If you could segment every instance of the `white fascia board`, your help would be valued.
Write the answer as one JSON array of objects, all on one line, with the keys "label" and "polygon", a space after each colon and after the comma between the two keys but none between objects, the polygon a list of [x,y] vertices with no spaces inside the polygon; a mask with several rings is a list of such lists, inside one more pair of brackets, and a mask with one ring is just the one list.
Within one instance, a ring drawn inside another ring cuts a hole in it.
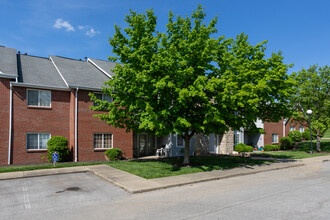
[{"label": "white fascia board", "polygon": [[66,91],[70,91],[70,88],[60,87],[52,86],[40,85],[24,83],[11,82],[11,85],[18,87],[34,88],[39,89],[55,90]]},{"label": "white fascia board", "polygon": [[96,91],[102,91],[102,88],[96,88],[83,86],[77,85],[69,85],[70,90],[71,89],[75,89],[79,88],[81,90]]},{"label": "white fascia board", "polygon": [[14,79],[18,77],[16,76],[7,74],[0,72],[0,78],[5,78]]},{"label": "white fascia board", "polygon": [[57,71],[66,85],[68,88],[69,86],[67,82],[61,73],[53,60],[51,56],[50,55],[50,59]]},{"label": "white fascia board", "polygon": [[112,79],[112,76],[100,67],[94,62],[88,58],[87,61],[91,63],[93,65],[103,73],[111,79]]}]

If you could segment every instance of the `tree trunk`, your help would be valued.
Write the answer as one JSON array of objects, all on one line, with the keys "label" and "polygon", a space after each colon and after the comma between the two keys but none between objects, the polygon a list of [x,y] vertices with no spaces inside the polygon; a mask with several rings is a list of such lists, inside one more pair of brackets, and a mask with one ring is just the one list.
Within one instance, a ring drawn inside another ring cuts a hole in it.
[{"label": "tree trunk", "polygon": [[183,163],[184,165],[188,165],[190,163],[189,159],[190,145],[189,146],[190,142],[190,137],[191,139],[190,135],[186,134],[184,136],[185,144],[184,155],[184,159]]},{"label": "tree trunk", "polygon": [[317,152],[321,152],[321,148],[320,143],[321,138],[318,134],[317,138],[316,149]]}]

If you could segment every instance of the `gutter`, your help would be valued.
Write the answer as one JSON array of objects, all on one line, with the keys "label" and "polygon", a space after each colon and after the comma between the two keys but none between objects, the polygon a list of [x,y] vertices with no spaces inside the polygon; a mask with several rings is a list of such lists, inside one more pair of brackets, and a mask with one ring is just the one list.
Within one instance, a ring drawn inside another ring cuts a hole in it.
[{"label": "gutter", "polygon": [[78,103],[77,98],[78,100],[78,93],[79,87],[76,88],[75,103],[75,162],[79,161],[78,160],[78,148],[77,143],[78,145],[77,135],[78,137],[77,132],[77,119]]},{"label": "gutter", "polygon": [[0,78],[7,78],[14,79],[18,77],[16,76],[7,74],[0,72]]},{"label": "gutter", "polygon": [[74,85],[72,84],[68,86],[70,87],[68,88],[74,89],[78,88],[78,87],[83,90],[94,91],[103,91],[102,88],[96,88],[90,87],[86,87],[78,85]]},{"label": "gutter", "polygon": [[12,132],[12,84],[10,84],[10,103],[9,120],[9,136],[8,153],[8,165],[12,164],[11,163],[11,148]]},{"label": "gutter", "polygon": [[66,91],[70,91],[70,89],[65,87],[48,86],[44,85],[40,85],[24,83],[13,82],[11,83],[13,86],[22,87],[33,88],[42,89],[55,90]]}]

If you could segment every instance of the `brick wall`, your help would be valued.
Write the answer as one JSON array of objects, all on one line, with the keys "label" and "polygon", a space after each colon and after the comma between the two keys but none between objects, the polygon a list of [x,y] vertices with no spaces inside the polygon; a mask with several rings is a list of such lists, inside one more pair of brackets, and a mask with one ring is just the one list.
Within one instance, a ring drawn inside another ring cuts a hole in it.
[{"label": "brick wall", "polygon": [[[283,120],[282,120],[278,122],[265,122],[264,125],[265,134],[264,137],[264,145],[275,144],[277,143],[273,143],[272,142],[272,134],[278,134],[278,141],[279,141],[280,138],[283,137]],[[280,142],[276,142],[278,143]]]},{"label": "brick wall", "polygon": [[10,107],[9,109],[10,95],[10,79],[0,78],[0,130],[0,165],[3,165],[8,164],[8,155],[9,135],[9,113]]},{"label": "brick wall", "polygon": [[13,155],[12,160],[13,164],[39,163],[46,162],[46,159],[41,159],[41,157],[46,155],[46,150],[27,150],[26,145],[26,133],[49,133],[53,136],[64,136],[70,140],[70,128],[69,124],[70,120],[70,93],[65,91],[51,91],[51,108],[28,107],[26,97],[27,89],[22,87],[13,87],[13,136],[12,149]]},{"label": "brick wall", "polygon": [[[49,133],[53,136],[63,136],[68,139],[72,154],[70,159],[74,160],[74,142],[75,104],[75,90],[70,91],[51,91],[51,108],[31,107],[27,106],[27,89],[22,87],[13,87],[13,109],[12,158],[12,164],[17,164],[40,163],[46,162],[46,159],[40,159],[47,154],[47,150],[26,150],[26,133]],[[99,119],[92,116],[96,113],[89,109],[92,104],[88,95],[89,91],[79,90],[78,95],[78,161],[95,161],[104,160],[104,150],[94,150],[93,143],[93,133],[113,133],[113,146],[122,149],[126,158],[133,158],[133,137],[132,133],[126,133],[125,129],[114,128]],[[2,131],[0,136],[1,144],[0,164],[7,164],[8,156],[8,149],[9,93],[9,81],[2,80],[0,89],[1,95],[0,100],[5,104],[0,107],[1,117],[1,126]]]},{"label": "brick wall", "polygon": [[98,113],[91,110],[89,108],[93,103],[88,95],[90,91],[79,90],[78,95],[78,161],[85,161],[104,160],[104,150],[94,150],[93,143],[93,137],[94,133],[109,133],[113,134],[113,147],[122,149],[126,158],[133,158],[133,133],[126,133],[125,129],[115,128],[109,125],[102,121],[98,118],[94,118],[93,115]]},{"label": "brick wall", "polygon": [[[279,135],[278,138],[279,141],[282,136],[283,138],[283,120],[280,121],[276,123],[269,122],[265,122],[264,125],[264,129],[266,133],[264,136],[264,144],[275,144],[273,143],[272,142],[272,134],[276,134],[277,133]],[[295,130],[299,131],[299,128],[303,126],[305,131],[307,128],[308,127],[304,126],[297,122],[290,119],[290,121],[286,123],[285,128],[285,136],[288,136],[288,134],[290,131],[290,127],[294,127],[295,129]]]}]

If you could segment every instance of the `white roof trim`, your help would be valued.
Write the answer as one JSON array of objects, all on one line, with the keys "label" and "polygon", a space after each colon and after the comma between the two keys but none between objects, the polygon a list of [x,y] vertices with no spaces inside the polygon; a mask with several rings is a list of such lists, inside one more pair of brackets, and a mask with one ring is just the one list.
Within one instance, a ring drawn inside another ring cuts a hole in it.
[{"label": "white roof trim", "polygon": [[6,74],[0,71],[0,78],[13,78],[14,79],[18,77],[14,75],[12,75]]},{"label": "white roof trim", "polygon": [[74,89],[78,88],[82,90],[97,91],[102,91],[102,88],[96,88],[83,86],[77,85],[71,85],[68,87]]},{"label": "white roof trim", "polygon": [[94,66],[107,76],[111,79],[112,79],[112,76],[100,67],[94,62],[88,58],[87,61],[94,65]]},{"label": "white roof trim", "polygon": [[11,82],[11,85],[19,87],[34,88],[39,89],[56,90],[66,91],[70,91],[70,88],[60,87],[52,86],[40,85],[24,83]]},{"label": "white roof trim", "polygon": [[50,55],[50,59],[57,71],[66,85],[69,89],[69,86],[67,82],[57,67],[51,56]]}]

